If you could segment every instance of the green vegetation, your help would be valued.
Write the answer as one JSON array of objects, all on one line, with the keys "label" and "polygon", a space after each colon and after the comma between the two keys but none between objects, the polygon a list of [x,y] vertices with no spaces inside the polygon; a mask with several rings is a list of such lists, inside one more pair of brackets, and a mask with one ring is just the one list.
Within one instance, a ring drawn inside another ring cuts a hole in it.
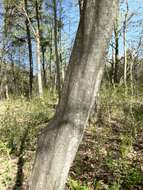
[{"label": "green vegetation", "polygon": [[0,128],[1,140],[8,143],[8,147],[13,151],[18,151],[23,134],[28,130],[27,137],[27,142],[32,143],[31,146],[35,145],[33,143],[35,142],[31,142],[32,138],[34,141],[34,135],[37,135],[39,127],[41,124],[46,123],[50,120],[53,114],[53,106],[55,102],[53,102],[57,99],[52,98],[51,100],[49,95],[47,95],[42,99],[36,97],[31,100],[32,101],[28,101],[24,98],[20,98],[15,100],[10,100],[6,102],[5,103],[5,108],[4,113],[1,114],[1,124]]},{"label": "green vegetation", "polygon": [[70,180],[69,183],[69,189],[74,190],[88,190],[90,189],[86,186],[81,186],[78,182],[74,180]]},{"label": "green vegetation", "polygon": [[80,148],[73,166],[71,170],[71,175],[74,180],[78,180],[82,184],[88,184],[89,189],[94,189],[98,190],[102,189],[113,190],[128,190],[142,189],[143,185],[143,170],[142,159],[143,161],[142,148],[143,144],[142,135],[143,127],[141,114],[142,116],[142,112],[139,112],[142,106],[142,89],[140,89],[140,96],[131,96],[130,93],[126,94],[124,92],[124,88],[120,87],[113,88],[109,86],[102,86],[101,92],[100,105],[98,109],[98,118],[96,122],[91,125],[86,132],[84,138],[83,142]]},{"label": "green vegetation", "polygon": [[8,188],[8,186],[12,181],[14,177],[12,171],[12,169],[17,169],[15,168],[13,168],[13,166],[11,160],[10,154],[10,150],[7,145],[7,144],[1,141],[0,142],[0,164],[1,162],[0,167],[0,189],[4,190],[4,189]]},{"label": "green vegetation", "polygon": [[[33,161],[32,155],[34,155],[35,147],[36,149],[37,136],[40,131],[49,121],[53,115],[54,111],[54,107],[56,102],[56,97],[52,96],[47,92],[43,98],[36,97],[31,100],[30,101],[23,97],[15,99],[11,99],[7,101],[4,101],[0,103],[3,107],[3,112],[1,109],[0,116],[0,140],[1,138],[0,145],[0,158],[1,162],[0,171],[0,190],[4,190],[10,185],[14,185],[16,174],[18,162],[18,159],[22,157],[24,162],[22,166],[24,165],[28,173],[29,166],[31,169],[31,161]],[[29,163],[29,158],[30,160],[30,166]]]},{"label": "green vegetation", "polygon": [[[98,120],[88,128],[85,134],[83,142],[80,147],[74,163],[70,172],[70,178],[68,184],[69,190],[91,190],[94,188],[97,190],[103,189],[112,190],[128,189],[133,190],[137,188],[141,189],[143,186],[143,170],[142,159],[143,161],[142,148],[143,144],[142,135],[143,128],[142,123],[142,112],[139,112],[142,106],[142,96],[137,96],[125,95],[122,88],[113,88],[109,90],[103,86],[100,92],[102,95],[99,101],[100,105],[98,109]],[[47,92],[43,98],[34,97],[31,101],[23,97],[1,102],[1,108],[0,118],[1,122],[0,127],[0,158],[1,162],[0,171],[0,184],[1,190],[3,190],[14,185],[16,178],[16,173],[18,165],[18,161],[22,154],[23,164],[21,164],[23,173],[23,184],[26,184],[29,178],[34,156],[36,145],[37,137],[40,131],[50,120],[54,113],[57,100],[56,96],[51,95]]]},{"label": "green vegetation", "polygon": [[[77,89],[81,88],[81,92],[88,93],[89,97],[93,96],[91,89],[85,88],[84,77],[96,73],[96,77],[99,73],[99,66],[92,68],[94,61],[96,66],[98,59],[92,58],[92,54],[96,54],[96,44],[100,46],[99,59],[103,57],[104,43],[104,38],[109,33],[104,34],[103,22],[99,21],[100,10],[97,10],[96,24],[90,28],[83,26],[77,41],[78,45],[73,46],[74,33],[77,28],[79,9],[75,0],[52,0],[48,1],[40,0],[1,0],[0,5],[0,21],[1,25],[0,40],[0,190],[28,190],[28,184],[30,179],[37,143],[38,136],[44,127],[48,125],[55,112],[58,101],[64,94],[62,105],[64,111],[69,99],[75,100],[78,99],[79,103],[78,108],[82,107],[84,112],[84,107],[80,100],[81,96],[86,101],[85,94],[77,93]],[[114,29],[106,58],[105,68],[99,96],[97,94],[94,113],[89,119],[83,140],[80,146],[74,162],[70,170],[68,181],[66,185],[68,190],[143,190],[143,73],[143,52],[142,7],[135,1],[121,1],[119,10],[116,14],[116,18],[114,24]],[[74,59],[69,71],[70,76],[66,78],[67,93],[62,91],[72,47],[77,47],[73,52],[78,54],[79,60]],[[81,11],[81,15],[85,17],[80,25],[88,22],[84,11],[90,12],[86,2],[92,2],[85,0],[85,8],[83,1],[78,0]],[[98,36],[93,35],[96,28],[103,31],[103,37],[94,44],[91,40]],[[72,114],[76,112],[75,105],[69,103]],[[87,44],[85,42],[89,32],[91,35]],[[89,14],[90,19],[89,26],[93,21]],[[99,0],[99,4],[98,9],[102,7]],[[88,70],[88,60],[91,64]],[[91,87],[93,82],[90,77]],[[65,122],[64,113],[62,120]],[[73,118],[68,118],[71,123]],[[80,40],[83,42],[80,47]],[[90,86],[88,82],[86,87]],[[72,97],[76,94],[76,98]],[[111,2],[107,0],[104,2]],[[86,37],[81,38],[82,35]]]}]

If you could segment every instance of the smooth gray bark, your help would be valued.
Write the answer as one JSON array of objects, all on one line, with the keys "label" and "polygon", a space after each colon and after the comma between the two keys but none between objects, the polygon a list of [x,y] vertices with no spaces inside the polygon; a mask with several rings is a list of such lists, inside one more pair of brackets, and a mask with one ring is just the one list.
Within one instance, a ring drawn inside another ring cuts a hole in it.
[{"label": "smooth gray bark", "polygon": [[102,76],[104,57],[106,53],[106,49],[111,36],[115,16],[118,4],[118,0],[87,0],[82,4],[81,11],[81,17],[77,34],[66,76],[60,101],[54,118],[44,130],[39,137],[38,146],[34,165],[30,190],[62,190],[64,189],[69,170],[81,141],[88,118],[92,107],[95,102],[95,98],[99,88]]}]

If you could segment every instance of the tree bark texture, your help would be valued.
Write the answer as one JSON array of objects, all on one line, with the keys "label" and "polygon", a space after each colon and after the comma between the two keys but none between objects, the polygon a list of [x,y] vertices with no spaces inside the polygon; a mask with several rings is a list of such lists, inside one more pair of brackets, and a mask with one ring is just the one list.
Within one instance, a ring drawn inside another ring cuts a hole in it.
[{"label": "tree bark texture", "polygon": [[47,78],[45,64],[45,53],[46,49],[44,47],[40,48],[42,49],[42,61],[43,75],[43,85],[45,89],[47,86]]},{"label": "tree bark texture", "polygon": [[[27,36],[28,44],[29,58],[29,64],[30,68],[29,73],[29,96],[32,97],[33,85],[33,62],[32,51],[32,47],[31,36],[29,22],[27,18],[26,19],[25,23],[26,27]],[[27,0],[24,0],[25,8],[25,9],[27,13],[28,16],[28,9]]]},{"label": "tree bark texture", "polygon": [[41,54],[40,47],[40,39],[39,32],[37,32],[36,35],[36,56],[37,68],[38,72],[37,70],[38,80],[38,88],[39,96],[42,97],[43,96],[43,92],[42,79],[41,65],[40,54]]},{"label": "tree bark texture", "polygon": [[123,26],[123,37],[124,51],[124,80],[125,92],[126,94],[127,86],[127,51],[126,42],[127,38],[126,40],[127,26],[128,10],[129,12],[128,8],[129,10],[128,4],[128,0],[125,1],[126,5],[126,9],[127,9],[125,14],[125,18]]},{"label": "tree bark texture", "polygon": [[56,87],[58,92],[59,98],[60,100],[61,94],[61,84],[60,69],[60,62],[59,58],[58,45],[58,30],[57,15],[57,0],[53,0],[53,4],[54,18],[54,43],[55,49],[56,65],[56,70],[57,80],[56,80],[57,82]]},{"label": "tree bark texture", "polygon": [[114,72],[114,83],[118,83],[118,73],[119,59],[119,14],[117,14],[116,17],[114,26],[114,30],[115,42],[115,57]]},{"label": "tree bark texture", "polygon": [[72,53],[66,75],[65,81],[63,86],[61,98],[54,118],[45,129],[44,129],[39,137],[37,151],[33,171],[30,190],[64,190],[66,181],[70,167],[74,159],[83,135],[86,124],[88,120],[91,109],[95,102],[95,98],[99,88],[102,76],[103,66],[106,49],[112,33],[114,19],[116,15],[118,0],[86,0],[83,4],[79,26],[76,37]]},{"label": "tree bark texture", "polygon": [[37,64],[38,76],[38,86],[39,96],[42,97],[43,95],[43,91],[42,78],[41,63],[40,54],[41,56],[41,44],[40,31],[40,27],[39,12],[39,1],[36,0],[35,3],[36,18],[37,22],[36,38],[36,60]]}]

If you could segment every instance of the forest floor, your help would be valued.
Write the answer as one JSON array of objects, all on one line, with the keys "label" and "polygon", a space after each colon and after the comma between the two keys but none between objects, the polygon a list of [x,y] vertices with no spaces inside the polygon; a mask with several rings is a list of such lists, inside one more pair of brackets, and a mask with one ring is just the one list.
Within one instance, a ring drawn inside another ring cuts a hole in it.
[{"label": "forest floor", "polygon": [[[139,97],[123,97],[123,94],[118,95],[104,92],[104,95],[101,97],[101,101],[98,112],[98,118],[95,122],[91,122],[87,128],[82,142],[80,146],[75,160],[71,168],[67,187],[71,190],[143,190],[143,110],[142,99]],[[39,130],[47,123],[54,113],[54,109],[51,105],[55,103],[53,100],[44,100],[40,102],[36,99],[30,103],[23,100],[10,101],[6,103],[0,102],[2,109],[0,109],[0,121],[1,119],[0,134],[1,138],[0,143],[0,190],[27,190],[32,168],[36,145],[37,134]],[[50,108],[47,110],[47,105]]]}]

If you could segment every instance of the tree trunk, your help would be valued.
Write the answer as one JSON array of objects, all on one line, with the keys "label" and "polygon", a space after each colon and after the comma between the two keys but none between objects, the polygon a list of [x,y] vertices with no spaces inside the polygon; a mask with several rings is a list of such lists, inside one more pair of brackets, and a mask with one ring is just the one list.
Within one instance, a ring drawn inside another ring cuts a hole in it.
[{"label": "tree trunk", "polygon": [[14,87],[12,88],[14,93],[17,94],[17,87],[16,80],[15,67],[13,57],[11,53],[11,59],[10,57],[11,65],[12,77],[13,85],[12,86]]},{"label": "tree trunk", "polygon": [[57,87],[59,98],[60,100],[61,92],[61,84],[60,69],[60,63],[58,49],[58,41],[57,32],[58,28],[56,27],[58,27],[57,22],[57,0],[53,0],[53,4],[54,18],[54,43],[55,49],[56,63],[57,79]]},{"label": "tree trunk", "polygon": [[111,36],[113,21],[115,17],[118,0],[85,0],[82,8],[81,17],[77,34],[70,61],[66,75],[65,82],[63,87],[62,94],[55,116],[48,126],[44,129],[39,138],[35,162],[33,170],[32,181],[30,186],[30,190],[62,190],[64,189],[69,170],[77,151],[79,145],[82,139],[83,134],[91,109],[95,102],[95,98],[102,78],[103,64],[107,46]]},{"label": "tree trunk", "polygon": [[[29,97],[32,97],[33,83],[33,65],[32,50],[31,36],[29,22],[27,18],[26,17],[25,25],[26,23],[26,28],[27,36],[28,44],[29,58],[29,64],[30,68],[29,73]],[[28,16],[28,9],[27,0],[24,0],[25,8],[25,9],[27,13]]]},{"label": "tree trunk", "polygon": [[112,55],[111,68],[111,84],[114,85],[114,72],[115,68],[114,70],[115,66],[115,49],[113,43],[112,46]]},{"label": "tree trunk", "polygon": [[9,93],[8,84],[6,82],[5,89],[5,95],[7,100],[9,100]]},{"label": "tree trunk", "polygon": [[42,79],[41,67],[40,54],[41,53],[40,50],[40,39],[39,32],[37,32],[36,35],[36,56],[37,68],[38,72],[37,70],[38,74],[37,72],[38,76],[38,92],[40,97],[44,96],[43,95]]},{"label": "tree trunk", "polygon": [[124,51],[124,79],[125,93],[127,92],[127,56],[126,43],[126,39],[127,25],[128,10],[128,0],[124,1],[126,2],[126,6],[127,10],[126,10],[124,23],[123,30],[123,37]]},{"label": "tree trunk", "polygon": [[119,25],[118,27],[119,23],[119,19],[118,10],[117,12],[116,19],[115,20],[114,29],[115,43],[115,57],[114,72],[114,83],[118,83],[118,71],[119,57]]},{"label": "tree trunk", "polygon": [[130,67],[130,82],[131,94],[133,97],[134,93],[134,87],[133,74],[133,65],[134,61],[133,63],[133,57],[131,53]]},{"label": "tree trunk", "polygon": [[54,91],[53,90],[52,86],[53,88],[53,83],[52,70],[52,61],[53,49],[52,44],[53,36],[52,31],[53,33],[52,29],[52,25],[51,27],[50,34],[50,43],[51,41],[50,46],[50,51],[49,64],[49,68],[48,66],[49,70],[49,74],[50,78],[49,83],[50,91]]},{"label": "tree trunk", "polygon": [[123,36],[124,50],[124,84],[126,90],[127,84],[127,60],[126,47],[126,29],[124,29]]},{"label": "tree trunk", "polygon": [[43,92],[42,79],[41,64],[40,56],[41,52],[41,48],[40,43],[41,45],[40,40],[41,40],[40,37],[40,28],[39,13],[39,8],[38,1],[36,0],[35,2],[36,16],[37,24],[36,39],[36,57],[38,72],[38,86],[39,96],[41,97],[43,96]]},{"label": "tree trunk", "polygon": [[42,61],[43,75],[43,84],[45,89],[47,86],[47,78],[46,74],[45,61],[45,49],[46,48],[42,47]]}]

